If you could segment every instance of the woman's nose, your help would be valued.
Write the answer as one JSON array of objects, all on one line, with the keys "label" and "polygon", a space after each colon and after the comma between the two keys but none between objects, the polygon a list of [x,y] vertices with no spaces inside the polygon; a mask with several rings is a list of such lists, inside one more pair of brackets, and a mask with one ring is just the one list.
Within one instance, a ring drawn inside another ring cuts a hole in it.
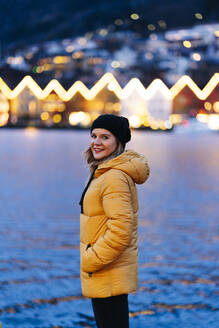
[{"label": "woman's nose", "polygon": [[94,142],[94,144],[100,145],[102,141],[101,140],[101,139],[97,137]]}]

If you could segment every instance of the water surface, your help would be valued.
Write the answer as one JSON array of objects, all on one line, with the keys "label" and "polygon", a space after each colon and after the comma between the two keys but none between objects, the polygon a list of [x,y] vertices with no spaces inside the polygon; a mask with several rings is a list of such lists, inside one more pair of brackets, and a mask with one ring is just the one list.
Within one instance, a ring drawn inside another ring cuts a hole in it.
[{"label": "water surface", "polygon": [[[87,146],[89,140],[88,131],[73,131],[1,129],[0,134],[0,178],[1,188],[0,207],[1,211],[0,226],[0,320],[3,328],[62,328],[95,327],[90,301],[81,295],[79,272],[79,208],[78,203],[88,172],[80,155]],[[127,146],[146,155],[151,167],[151,175],[147,183],[139,187],[139,289],[136,293],[129,295],[130,318],[131,328],[188,328],[192,327],[217,328],[219,323],[219,255],[219,134],[214,132],[178,133],[159,133],[135,131],[132,140]]]}]

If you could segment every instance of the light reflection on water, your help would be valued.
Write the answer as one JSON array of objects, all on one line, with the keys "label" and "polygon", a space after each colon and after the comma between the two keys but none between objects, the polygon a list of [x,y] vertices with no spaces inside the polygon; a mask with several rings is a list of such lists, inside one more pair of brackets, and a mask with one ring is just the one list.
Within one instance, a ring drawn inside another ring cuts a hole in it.
[{"label": "light reflection on water", "polygon": [[[0,320],[6,328],[95,327],[90,302],[81,296],[79,273],[79,209],[78,202],[88,173],[81,157],[82,151],[87,147],[88,133],[84,131],[9,130],[5,129],[0,131],[0,151],[1,155],[0,168],[1,194],[0,249]],[[139,187],[139,291],[129,296],[131,327],[170,328],[209,327],[213,328],[218,326],[219,318],[219,302],[218,298],[219,266],[218,252],[219,240],[219,164],[219,135],[213,132],[179,135],[172,133],[156,133],[135,131],[128,148],[133,148],[147,156],[151,167],[151,176],[147,183]]]}]

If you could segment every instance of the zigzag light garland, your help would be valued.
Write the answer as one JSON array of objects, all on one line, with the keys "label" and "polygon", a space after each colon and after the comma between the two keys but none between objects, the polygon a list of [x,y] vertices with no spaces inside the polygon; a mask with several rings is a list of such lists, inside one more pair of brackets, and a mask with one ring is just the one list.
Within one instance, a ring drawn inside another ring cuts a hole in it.
[{"label": "zigzag light garland", "polygon": [[180,78],[170,89],[159,79],[155,79],[146,89],[138,78],[134,78],[129,81],[123,89],[122,88],[112,73],[105,73],[90,90],[81,81],[77,81],[66,91],[58,81],[54,79],[50,81],[43,90],[39,86],[31,76],[26,75],[12,91],[1,77],[0,80],[0,91],[9,99],[14,99],[23,91],[25,87],[29,88],[38,99],[44,99],[53,91],[64,101],[69,101],[78,91],[86,100],[91,100],[95,98],[97,94],[107,86],[110,91],[114,92],[119,99],[126,99],[135,90],[142,98],[149,99],[158,91],[163,93],[166,98],[170,99],[174,99],[177,95],[184,87],[188,86],[199,100],[205,100],[217,86],[219,82],[219,73],[215,73],[206,85],[202,90],[198,87],[190,77],[185,75]]}]

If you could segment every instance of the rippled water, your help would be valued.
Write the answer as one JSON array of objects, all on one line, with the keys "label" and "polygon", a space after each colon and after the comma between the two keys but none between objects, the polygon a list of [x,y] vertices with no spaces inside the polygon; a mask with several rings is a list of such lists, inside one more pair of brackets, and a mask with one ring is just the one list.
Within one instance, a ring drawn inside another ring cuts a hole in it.
[{"label": "rippled water", "polygon": [[[0,229],[0,320],[3,328],[60,328],[95,327],[90,301],[82,297],[80,288],[79,271],[79,209],[78,202],[88,173],[81,158],[81,151],[86,148],[88,140],[88,131],[11,130],[3,129],[0,132],[0,177],[1,189],[0,206],[1,210]],[[215,328],[219,326],[219,190],[219,134],[211,132],[181,133],[159,133],[135,131],[129,147],[147,155],[151,168],[151,176],[147,183],[139,187],[139,291],[129,296],[131,328],[143,327],[158,328],[188,328],[192,327]]]}]

